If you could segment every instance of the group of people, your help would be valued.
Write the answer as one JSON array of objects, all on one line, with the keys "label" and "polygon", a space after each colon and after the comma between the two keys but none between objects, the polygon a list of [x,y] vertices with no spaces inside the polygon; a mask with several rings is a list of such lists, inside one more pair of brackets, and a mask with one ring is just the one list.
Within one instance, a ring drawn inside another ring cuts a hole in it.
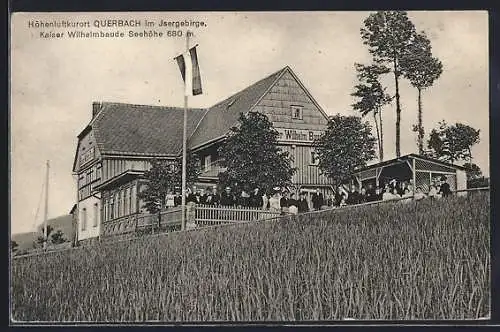
[{"label": "group of people", "polygon": [[[244,189],[234,190],[230,187],[226,187],[220,194],[215,186],[200,188],[194,187],[186,192],[186,203],[206,205],[248,208],[259,208],[276,212],[295,214],[317,210],[330,207],[339,207],[383,200],[393,200],[403,198],[412,198],[416,200],[420,200],[426,197],[432,197],[437,198],[451,195],[450,187],[443,175],[430,185],[428,193],[424,193],[422,187],[414,188],[413,180],[403,181],[391,180],[379,187],[369,184],[358,190],[358,186],[352,185],[350,191],[343,185],[338,186],[332,194],[324,195],[318,187],[312,194],[300,191],[298,195],[294,192],[289,191],[284,188],[276,187],[268,192],[262,192],[259,188],[255,188],[250,192]],[[174,207],[182,205],[182,198],[179,191],[175,193],[169,193],[166,198],[166,207]]]},{"label": "group of people", "polygon": [[412,180],[406,181],[399,181],[392,179],[379,187],[376,187],[371,184],[365,187],[363,186],[360,191],[354,184],[349,192],[343,186],[339,186],[335,192],[327,197],[325,205],[329,207],[352,205],[378,201],[394,200],[404,198],[412,198],[416,200],[420,200],[426,197],[437,198],[450,196],[452,192],[450,186],[446,181],[446,177],[443,176],[434,180],[430,185],[427,193],[419,186],[414,189],[414,185]]}]

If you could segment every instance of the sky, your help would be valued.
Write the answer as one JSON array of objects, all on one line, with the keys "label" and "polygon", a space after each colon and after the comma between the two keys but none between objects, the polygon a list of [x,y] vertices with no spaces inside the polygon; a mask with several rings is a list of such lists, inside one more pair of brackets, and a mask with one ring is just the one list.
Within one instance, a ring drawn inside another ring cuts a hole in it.
[{"label": "sky", "polygon": [[[185,37],[144,38],[128,36],[128,31],[141,32],[148,29],[163,32],[180,29],[157,26],[163,21],[204,21],[205,27],[192,27],[191,46],[198,44],[198,55],[204,94],[189,99],[190,107],[208,107],[287,65],[293,70],[327,114],[355,115],[350,106],[355,100],[350,95],[356,82],[354,63],[369,63],[371,58],[360,37],[360,29],[370,12],[156,12],[152,13],[15,13],[11,18],[11,106],[10,111],[11,233],[32,231],[35,224],[43,222],[44,204],[42,196],[46,161],[50,159],[48,218],[68,214],[76,200],[76,185],[72,170],[78,135],[90,121],[93,101],[102,101],[154,105],[183,106],[183,88],[181,74],[173,58],[185,50]],[[489,116],[488,17],[486,11],[422,12],[407,13],[419,32],[425,31],[431,42],[433,54],[443,62],[444,72],[432,87],[423,92],[423,123],[427,134],[443,119],[450,123],[462,122],[480,130],[481,142],[472,149],[474,160],[485,174],[489,175]],[[402,107],[401,154],[416,153],[416,136],[410,129],[417,120],[417,90],[403,79],[400,90]],[[385,159],[395,158],[395,104],[383,108]],[[101,32],[125,32],[124,38],[99,38],[71,39],[66,32],[75,30]],[[29,21],[58,22],[90,22],[90,28],[45,28],[29,27]],[[95,20],[122,20],[141,19],[142,27],[97,28],[93,25]],[[65,33],[59,38],[41,38],[40,32]],[[389,93],[395,93],[392,81],[390,76],[383,80]],[[144,20],[155,22],[155,27],[144,27]]]}]

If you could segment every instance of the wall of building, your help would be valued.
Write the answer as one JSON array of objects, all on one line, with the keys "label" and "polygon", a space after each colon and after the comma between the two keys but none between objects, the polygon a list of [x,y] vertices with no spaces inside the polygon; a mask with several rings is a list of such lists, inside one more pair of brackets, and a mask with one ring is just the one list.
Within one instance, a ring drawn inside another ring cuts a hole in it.
[{"label": "wall of building", "polygon": [[462,190],[467,189],[467,181],[466,172],[462,170],[458,170],[458,168],[456,172],[457,190]]},{"label": "wall of building", "polygon": [[[279,142],[282,149],[289,152],[293,159],[293,166],[298,168],[292,179],[293,183],[299,186],[324,186],[331,185],[331,180],[321,174],[314,156],[313,141],[323,133],[327,126],[328,120],[304,89],[288,71],[276,83],[253,109],[266,115],[280,135]],[[218,156],[215,146],[198,152],[203,166],[206,155],[210,154],[212,163]],[[202,176],[212,177],[217,174],[212,171],[203,172]]]},{"label": "wall of building", "polygon": [[87,134],[80,139],[77,153],[76,168],[78,172],[92,164],[101,157],[100,152],[97,146],[93,131],[91,129]]},{"label": "wall of building", "polygon": [[77,232],[78,236],[78,241],[94,237],[98,237],[100,232],[101,212],[101,205],[100,200],[96,197],[92,196],[79,202],[77,210],[78,212],[78,228]]},{"label": "wall of building", "polygon": [[293,166],[298,168],[292,179],[293,183],[300,185],[327,185],[331,184],[331,180],[321,174],[314,156],[314,149],[312,145],[313,141],[324,132],[327,126],[328,120],[316,105],[314,101],[294,77],[288,72],[283,75],[255,107],[254,110],[258,111],[264,114],[272,121],[275,128],[280,134],[279,142],[281,147],[284,151],[288,151],[293,158]]},{"label": "wall of building", "polygon": [[143,159],[129,159],[125,158],[112,158],[114,159],[106,158],[103,161],[103,181],[106,181],[128,170],[133,170],[142,171],[149,170],[151,166],[149,160],[145,158]]},{"label": "wall of building", "polygon": [[[302,87],[288,71],[281,77],[271,89],[254,108],[254,110],[264,114],[272,121],[275,128],[304,129],[310,129],[321,130],[325,128],[328,121]],[[298,106],[302,108],[302,116],[299,118],[293,118],[292,106]]]},{"label": "wall of building", "polygon": [[281,145],[281,149],[288,152],[294,160],[292,166],[298,168],[292,179],[294,184],[305,185],[330,185],[332,181],[320,173],[320,169],[317,165],[317,159],[314,158],[314,148],[306,145]]}]

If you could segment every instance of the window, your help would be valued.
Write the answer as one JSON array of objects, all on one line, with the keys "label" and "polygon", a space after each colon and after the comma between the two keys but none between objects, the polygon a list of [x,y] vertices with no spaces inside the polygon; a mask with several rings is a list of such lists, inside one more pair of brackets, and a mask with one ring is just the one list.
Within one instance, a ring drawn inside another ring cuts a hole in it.
[{"label": "window", "polygon": [[87,216],[87,212],[86,208],[83,208],[82,211],[82,216],[81,227],[82,231],[86,230]]},{"label": "window", "polygon": [[96,179],[100,179],[102,176],[102,164],[99,163],[96,168]]},{"label": "window", "polygon": [[110,200],[109,213],[109,220],[115,219],[114,218],[114,200],[112,196]]},{"label": "window", "polygon": [[121,202],[120,200],[121,198],[118,191],[115,196],[116,206],[115,211],[116,209],[115,214],[116,218],[120,217],[120,207]]},{"label": "window", "polygon": [[80,166],[94,159],[95,157],[95,151],[94,147],[91,147],[88,151],[84,152],[85,148],[83,146],[82,151],[82,153],[80,157]]},{"label": "window", "polygon": [[85,176],[86,175],[83,174],[79,175],[79,187],[83,187],[81,186],[85,185]]},{"label": "window", "polygon": [[94,218],[93,227],[97,227],[98,225],[99,212],[98,205],[96,202],[94,205]]},{"label": "window", "polygon": [[105,199],[103,201],[103,217],[102,215],[103,221],[107,221],[108,219],[108,214],[107,216],[108,210],[108,201],[109,200]]},{"label": "window", "polygon": [[316,152],[313,150],[311,150],[310,153],[310,165],[314,166],[318,166],[319,164],[319,159]]},{"label": "window", "polygon": [[129,210],[129,214],[135,213],[134,212],[132,208],[132,188],[133,188],[132,186],[129,190],[129,194],[128,198],[129,202],[128,201]]},{"label": "window", "polygon": [[136,203],[136,188],[135,183],[131,190],[131,208],[133,213],[135,213],[137,212]]},{"label": "window", "polygon": [[128,215],[129,213],[129,189],[125,189],[125,193],[124,208],[124,215]]},{"label": "window", "polygon": [[292,119],[301,120],[303,119],[303,108],[302,106],[292,105],[291,108]]},{"label": "window", "polygon": [[122,189],[120,193],[121,203],[121,216],[124,216],[125,214],[125,190]]},{"label": "window", "polygon": [[206,157],[205,155],[204,162],[204,168],[206,172],[211,170],[211,155],[207,155]]}]

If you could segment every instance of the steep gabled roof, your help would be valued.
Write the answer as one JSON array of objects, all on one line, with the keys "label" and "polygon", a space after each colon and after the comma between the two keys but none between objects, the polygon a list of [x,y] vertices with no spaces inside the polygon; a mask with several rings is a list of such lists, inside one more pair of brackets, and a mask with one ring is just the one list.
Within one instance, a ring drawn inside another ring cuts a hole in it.
[{"label": "steep gabled roof", "polygon": [[[93,130],[100,154],[110,155],[167,156],[179,156],[182,152],[183,108],[140,105],[104,102],[100,111],[77,137],[81,139],[88,131]],[[237,122],[241,113],[245,114],[253,109],[266,94],[286,72],[290,72],[325,117],[327,116],[297,77],[289,67],[285,67],[207,109],[192,108],[188,109],[188,121],[187,125],[188,145],[190,149],[196,148],[223,138]],[[76,166],[76,154],[75,156],[74,167]]]},{"label": "steep gabled roof", "polygon": [[[176,156],[180,154],[182,149],[183,123],[183,108],[172,107],[152,106],[105,102],[92,125],[97,145],[101,154],[164,156]],[[188,137],[192,134],[207,110],[192,108],[188,110],[187,133]]]},{"label": "steep gabled roof", "polygon": [[195,148],[215,140],[221,138],[228,133],[230,128],[237,123],[240,113],[246,113],[251,110],[266,93],[289,67],[288,66],[266,77],[209,108],[202,120],[200,124],[188,143],[190,148]]}]

